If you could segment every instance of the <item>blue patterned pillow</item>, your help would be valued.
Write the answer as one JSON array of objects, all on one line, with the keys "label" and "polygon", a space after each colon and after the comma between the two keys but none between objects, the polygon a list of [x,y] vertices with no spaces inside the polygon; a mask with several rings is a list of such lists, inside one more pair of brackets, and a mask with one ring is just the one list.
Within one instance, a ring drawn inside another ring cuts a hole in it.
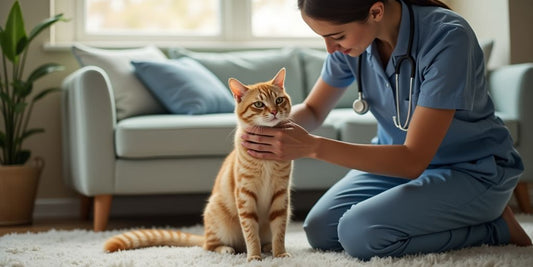
[{"label": "blue patterned pillow", "polygon": [[224,84],[214,76],[211,72],[198,62],[190,58],[181,58],[176,60],[156,61],[130,61],[135,68],[136,75],[169,112],[176,114],[186,114],[193,115],[213,113],[228,113],[233,112],[235,103],[231,94]]}]

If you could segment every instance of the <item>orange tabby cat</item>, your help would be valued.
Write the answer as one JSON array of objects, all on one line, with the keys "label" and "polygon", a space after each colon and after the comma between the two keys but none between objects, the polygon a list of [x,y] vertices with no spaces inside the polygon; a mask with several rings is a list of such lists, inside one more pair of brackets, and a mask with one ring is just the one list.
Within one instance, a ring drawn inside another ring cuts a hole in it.
[{"label": "orange tabby cat", "polygon": [[244,133],[244,129],[251,126],[262,126],[273,127],[288,119],[291,108],[290,98],[284,91],[285,68],[282,68],[271,81],[246,86],[237,80],[230,77],[229,86],[237,103],[235,111],[238,121],[234,143],[235,148],[224,161],[218,174],[210,197],[203,214],[204,224],[204,235],[196,235],[170,230],[140,230],[124,233],[110,238],[105,244],[105,251],[113,251],[159,245],[182,246],[201,246],[206,250],[224,253],[247,252],[247,260],[261,260],[261,252],[272,252],[274,257],[288,257],[284,243],[286,227],[290,216],[290,184],[292,168],[292,160],[286,162],[262,160],[251,157],[241,143],[240,136]]}]

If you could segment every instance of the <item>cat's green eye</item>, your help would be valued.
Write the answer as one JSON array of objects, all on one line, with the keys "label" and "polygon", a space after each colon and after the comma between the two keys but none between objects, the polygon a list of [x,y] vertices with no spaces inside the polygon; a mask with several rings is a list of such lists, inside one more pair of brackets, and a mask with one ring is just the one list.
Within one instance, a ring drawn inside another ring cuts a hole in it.
[{"label": "cat's green eye", "polygon": [[278,105],[282,103],[283,103],[284,99],[283,97],[278,97],[276,100],[276,104],[278,104]]},{"label": "cat's green eye", "polygon": [[264,107],[264,103],[260,101],[255,102],[253,103],[254,107],[258,108],[262,108]]}]

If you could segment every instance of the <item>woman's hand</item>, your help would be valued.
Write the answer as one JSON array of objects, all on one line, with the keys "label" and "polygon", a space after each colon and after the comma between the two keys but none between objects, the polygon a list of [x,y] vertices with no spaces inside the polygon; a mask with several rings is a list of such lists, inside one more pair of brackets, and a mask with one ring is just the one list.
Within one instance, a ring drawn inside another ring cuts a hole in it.
[{"label": "woman's hand", "polygon": [[303,157],[312,157],[315,151],[316,143],[316,137],[310,134],[300,126],[291,121],[274,128],[264,127],[252,127],[245,129],[245,133],[241,136],[242,140],[242,145],[246,148],[248,153],[252,156],[259,159],[284,161],[291,160]]}]

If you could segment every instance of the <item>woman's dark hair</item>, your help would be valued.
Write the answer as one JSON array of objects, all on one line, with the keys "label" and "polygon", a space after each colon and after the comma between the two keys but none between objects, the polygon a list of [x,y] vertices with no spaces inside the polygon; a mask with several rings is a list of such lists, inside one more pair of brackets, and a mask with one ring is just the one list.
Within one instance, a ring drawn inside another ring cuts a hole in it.
[{"label": "woman's dark hair", "polygon": [[[298,8],[308,16],[315,19],[329,21],[334,23],[343,24],[356,21],[365,21],[368,16],[370,7],[377,2],[382,2],[386,3],[392,0],[298,0]],[[438,0],[401,0],[409,4],[425,6],[436,6],[451,9],[445,4]]]}]

